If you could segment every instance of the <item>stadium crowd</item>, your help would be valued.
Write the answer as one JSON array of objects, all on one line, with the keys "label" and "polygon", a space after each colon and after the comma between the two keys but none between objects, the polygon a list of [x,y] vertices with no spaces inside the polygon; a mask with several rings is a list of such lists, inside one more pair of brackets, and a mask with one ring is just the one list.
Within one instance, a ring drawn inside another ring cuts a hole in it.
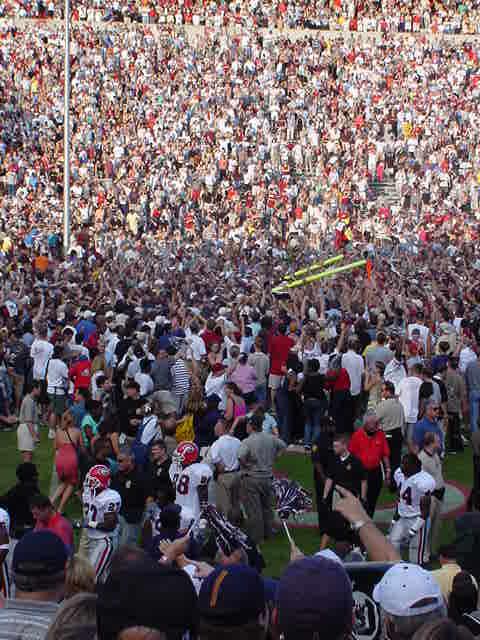
[{"label": "stadium crowd", "polygon": [[[479,184],[478,137],[478,49],[474,43],[412,41],[388,39],[377,42],[307,39],[295,42],[247,33],[232,39],[222,31],[192,41],[181,35],[158,36],[140,27],[109,29],[88,26],[73,30],[72,63],[72,204],[76,245],[93,244],[104,256],[108,245],[128,238],[238,238],[257,230],[286,239],[295,226],[306,231],[312,245],[348,217],[357,239],[379,234],[395,238],[411,252],[418,239],[434,248],[443,243],[451,254],[461,243],[478,240]],[[7,253],[13,242],[13,231],[38,250],[58,250],[62,209],[63,121],[62,36],[49,26],[14,27],[3,24],[1,77],[4,94],[1,153],[4,194],[1,218]],[[394,199],[389,202],[372,187],[373,181],[393,183]]]},{"label": "stadium crowd", "polygon": [[[157,23],[162,26],[205,26],[211,28],[245,28],[306,29],[340,31],[393,33],[477,34],[479,24],[479,5],[475,0],[435,2],[424,0],[417,4],[409,0],[402,2],[395,0],[336,0],[311,2],[277,0],[262,2],[256,0],[219,3],[194,0],[163,0],[157,3],[147,0],[134,0],[124,3],[113,1],[104,4],[97,0],[79,0],[72,5],[72,16],[75,21],[106,22],[140,22],[144,24]],[[0,7],[0,16],[6,18],[35,18],[43,20],[63,18],[64,4],[54,0],[5,0]]]},{"label": "stadium crowd", "polygon": [[[0,426],[16,430],[19,460],[16,483],[0,498],[0,554],[4,598],[0,612],[0,638],[195,638],[319,638],[342,639],[377,622],[375,638],[471,637],[459,622],[474,630],[478,595],[480,342],[479,270],[478,49],[477,44],[387,37],[375,42],[307,37],[299,41],[245,30],[233,37],[220,29],[196,37],[134,25],[80,25],[72,28],[72,249],[64,256],[61,230],[63,141],[62,38],[53,24],[0,24],[1,156]],[[262,578],[264,562],[258,545],[275,534],[273,467],[279,454],[299,448],[312,463],[320,532],[319,554],[306,558],[292,542],[291,563],[277,582]],[[456,544],[440,546],[439,528],[445,493],[443,460],[462,451],[472,445],[475,471],[469,512],[456,519]],[[271,291],[284,275],[343,250],[345,263],[366,255],[369,267],[277,295]],[[367,560],[384,563],[366,603],[356,600],[343,561],[369,567]],[[44,427],[54,444],[56,480],[48,497],[39,493],[39,435]],[[383,485],[398,499],[388,537],[372,521]],[[68,504],[81,498],[83,519],[72,523],[65,515]],[[390,199],[380,194],[387,183],[394,192]],[[73,526],[81,528],[77,554]],[[439,558],[443,567],[428,571]]]}]

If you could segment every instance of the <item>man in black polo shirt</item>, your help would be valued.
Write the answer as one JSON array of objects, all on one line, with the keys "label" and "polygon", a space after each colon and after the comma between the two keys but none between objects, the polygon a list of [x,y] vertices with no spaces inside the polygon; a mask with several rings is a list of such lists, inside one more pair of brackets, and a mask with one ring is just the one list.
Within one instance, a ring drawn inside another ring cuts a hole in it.
[{"label": "man in black polo shirt", "polygon": [[137,544],[141,529],[141,525],[146,502],[149,492],[149,485],[147,476],[136,467],[134,458],[128,449],[125,448],[120,450],[117,460],[118,464],[119,472],[114,478],[111,487],[121,495],[122,503],[120,514],[120,544]]},{"label": "man in black polo shirt", "polygon": [[142,421],[142,417],[138,411],[145,403],[145,399],[140,397],[140,387],[138,383],[134,381],[130,381],[125,386],[126,395],[121,401],[119,405],[118,415],[122,440],[126,438],[134,439],[138,428]]},{"label": "man in black polo shirt", "polygon": [[[339,485],[349,490],[363,501],[367,498],[367,477],[366,472],[361,462],[349,452],[349,434],[338,434],[334,436],[333,444],[334,456],[327,471],[325,484],[323,492],[323,502],[326,503],[333,491],[332,502],[334,508],[336,499],[335,487]],[[330,536],[338,541],[353,541],[355,538],[348,522],[338,511],[329,511],[326,517],[325,528],[326,533],[322,537],[321,548],[325,548],[328,544]]]}]

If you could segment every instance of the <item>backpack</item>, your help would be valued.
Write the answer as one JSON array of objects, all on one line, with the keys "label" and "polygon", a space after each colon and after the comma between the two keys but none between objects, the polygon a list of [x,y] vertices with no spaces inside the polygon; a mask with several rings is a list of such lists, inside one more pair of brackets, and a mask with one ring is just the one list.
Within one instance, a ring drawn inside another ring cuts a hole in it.
[{"label": "backpack", "polygon": [[339,375],[342,368],[342,358],[343,354],[339,353],[334,353],[329,357],[327,373],[326,376],[328,380],[335,380]]}]

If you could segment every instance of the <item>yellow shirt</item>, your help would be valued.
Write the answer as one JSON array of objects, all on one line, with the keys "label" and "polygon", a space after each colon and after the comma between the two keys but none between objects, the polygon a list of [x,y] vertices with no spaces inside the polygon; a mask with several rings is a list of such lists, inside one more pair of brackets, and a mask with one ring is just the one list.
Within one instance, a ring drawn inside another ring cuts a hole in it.
[{"label": "yellow shirt", "polygon": [[[452,590],[454,577],[463,570],[461,568],[456,562],[451,562],[444,565],[439,569],[430,572],[439,585],[446,603]],[[473,582],[477,586],[476,580],[472,577]]]}]

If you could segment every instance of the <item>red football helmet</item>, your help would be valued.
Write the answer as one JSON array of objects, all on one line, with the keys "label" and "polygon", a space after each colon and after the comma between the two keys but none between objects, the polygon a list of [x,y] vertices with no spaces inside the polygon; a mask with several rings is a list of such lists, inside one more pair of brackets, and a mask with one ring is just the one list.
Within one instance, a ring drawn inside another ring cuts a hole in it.
[{"label": "red football helmet", "polygon": [[84,484],[94,493],[97,494],[105,490],[110,486],[111,476],[110,470],[107,466],[103,465],[94,465],[89,471],[86,476]]},{"label": "red football helmet", "polygon": [[199,449],[197,445],[193,442],[189,441],[184,441],[179,444],[175,450],[172,455],[172,460],[183,467],[186,467],[198,461],[199,454]]}]

